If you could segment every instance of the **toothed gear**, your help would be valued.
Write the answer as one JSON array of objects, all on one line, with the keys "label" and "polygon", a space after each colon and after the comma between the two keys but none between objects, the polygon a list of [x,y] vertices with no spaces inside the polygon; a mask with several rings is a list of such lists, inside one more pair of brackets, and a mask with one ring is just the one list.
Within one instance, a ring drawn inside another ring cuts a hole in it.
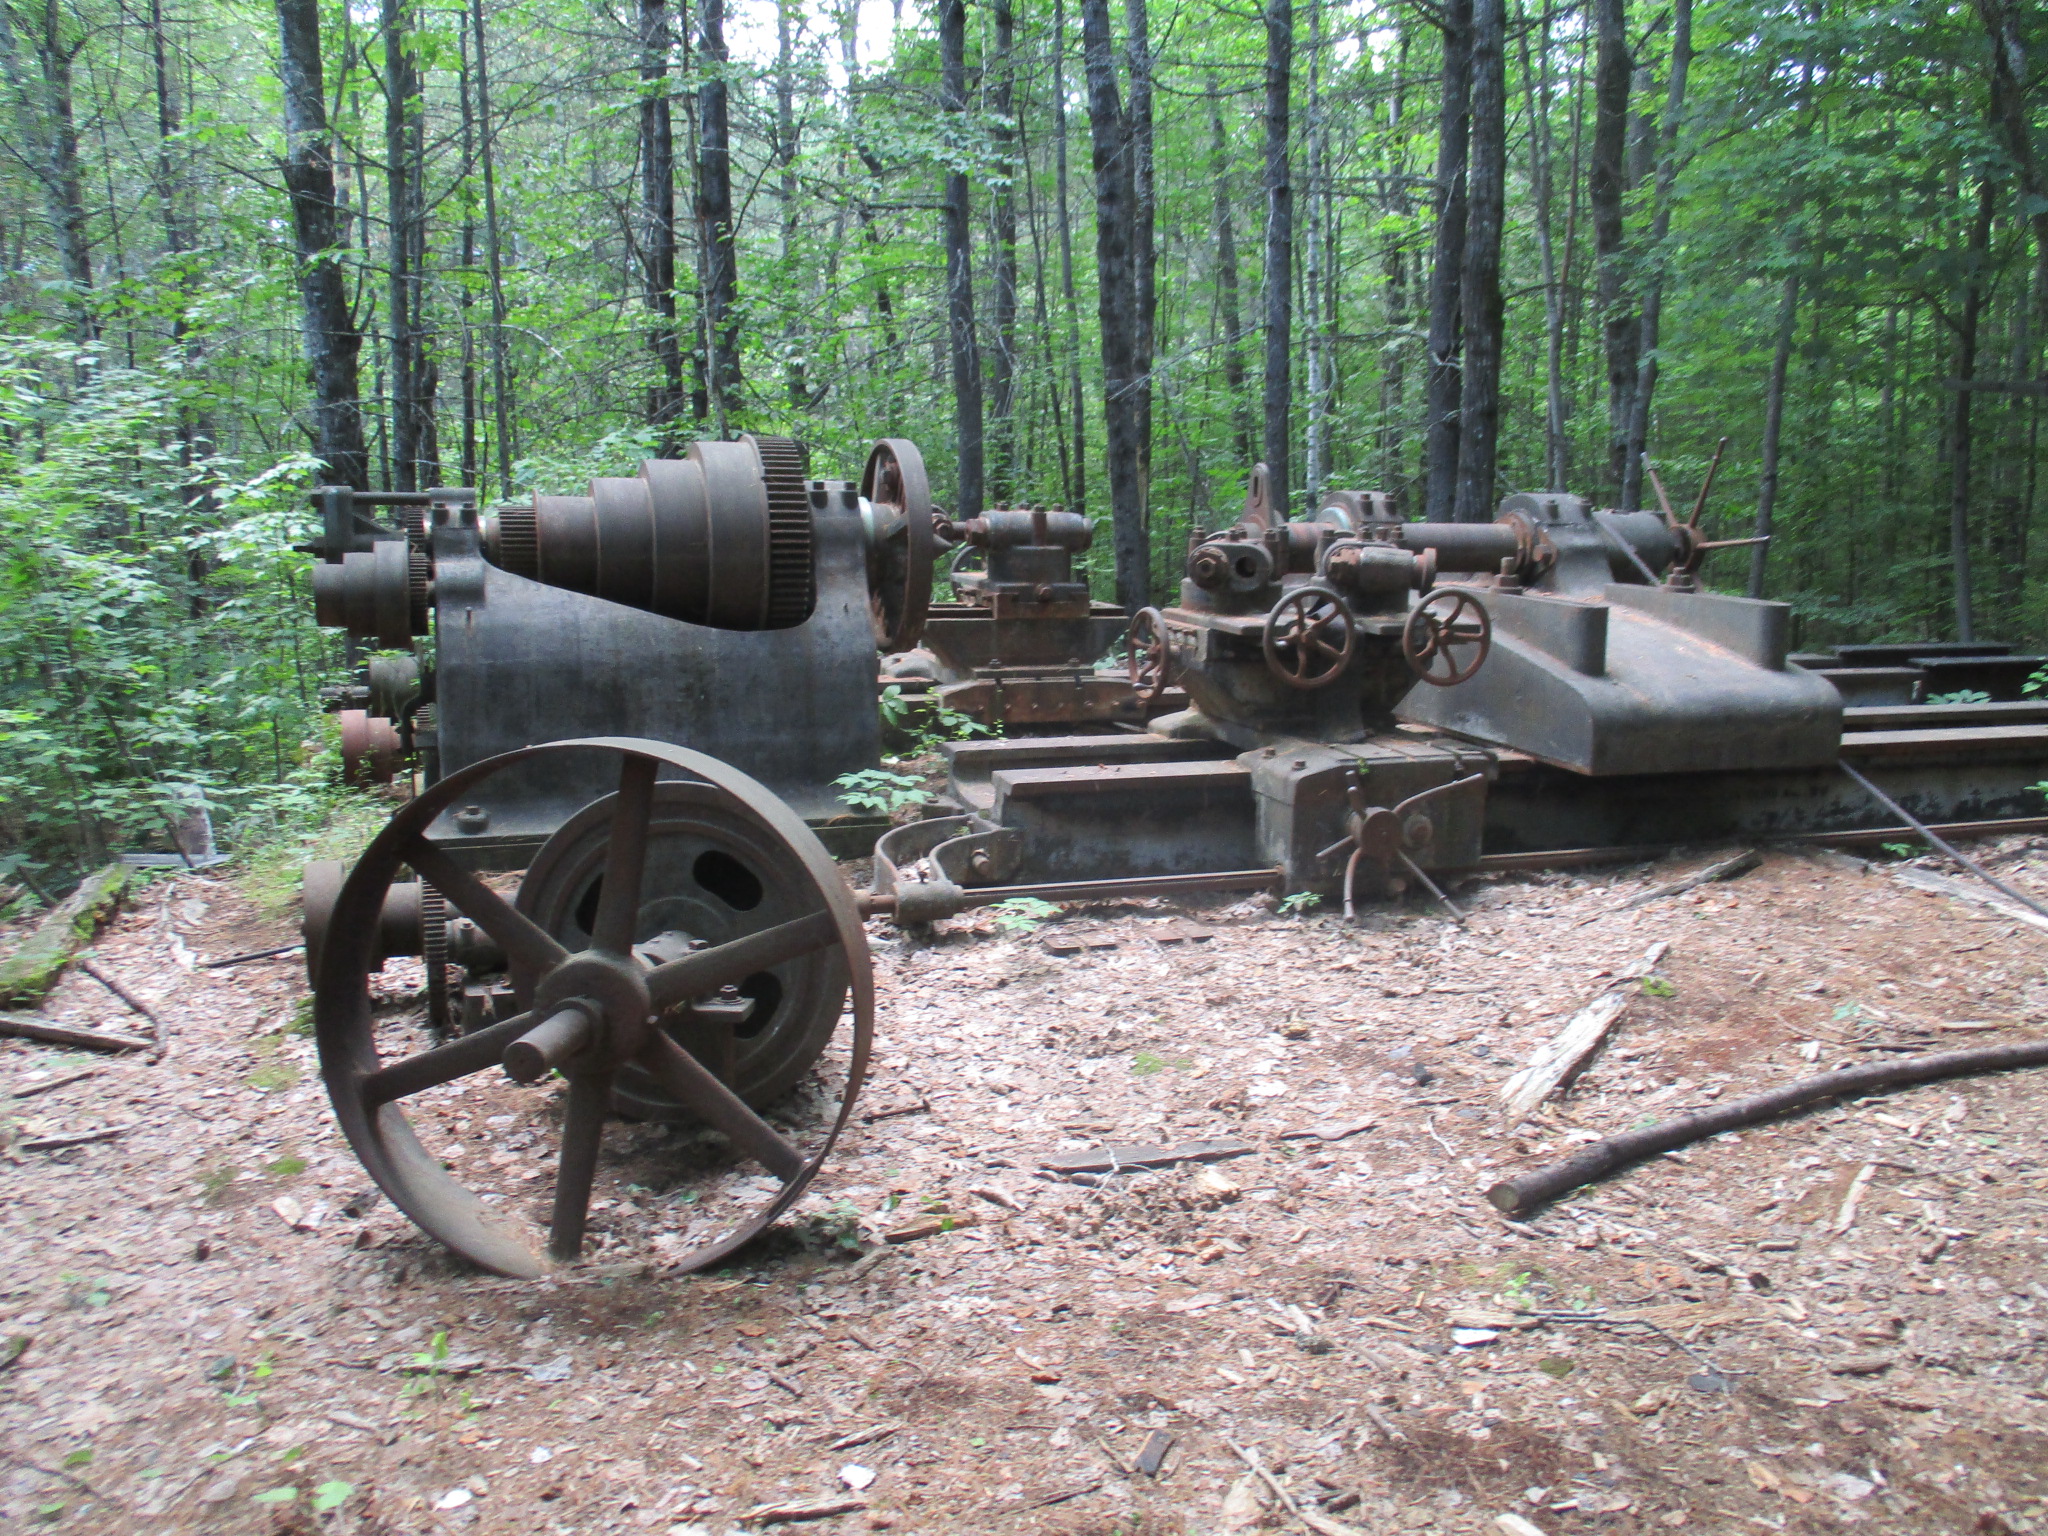
[{"label": "toothed gear", "polygon": [[456,1030],[450,1007],[449,969],[447,955],[447,903],[432,884],[421,881],[421,938],[427,1002],[428,1028],[436,1039],[453,1034]]},{"label": "toothed gear", "polygon": [[766,628],[789,628],[807,619],[815,607],[814,532],[808,490],[808,448],[799,440],[785,437],[755,436],[750,439],[760,460],[769,509],[769,599]]},{"label": "toothed gear", "polygon": [[428,557],[413,550],[409,555],[408,592],[412,633],[417,636],[429,634],[431,605],[432,564]]},{"label": "toothed gear", "polygon": [[539,577],[538,520],[536,505],[502,507],[496,514],[496,541],[495,562],[507,572],[531,579]]}]

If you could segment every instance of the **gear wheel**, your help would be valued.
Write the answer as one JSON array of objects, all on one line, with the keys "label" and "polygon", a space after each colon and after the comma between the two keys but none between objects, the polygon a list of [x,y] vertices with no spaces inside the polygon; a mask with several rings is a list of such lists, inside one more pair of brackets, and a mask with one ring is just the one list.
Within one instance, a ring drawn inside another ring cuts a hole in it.
[{"label": "gear wheel", "polygon": [[746,439],[753,447],[760,462],[769,508],[769,600],[765,628],[789,628],[806,620],[815,607],[814,532],[808,489],[808,448],[794,437],[752,436]]},{"label": "gear wheel", "polygon": [[491,556],[502,570],[530,579],[537,579],[539,573],[537,508],[534,504],[504,506],[495,513],[495,545]]},{"label": "gear wheel", "polygon": [[435,1039],[453,1036],[457,1027],[452,1015],[447,944],[447,903],[432,883],[422,881],[420,908],[421,951],[424,966],[428,1029]]}]

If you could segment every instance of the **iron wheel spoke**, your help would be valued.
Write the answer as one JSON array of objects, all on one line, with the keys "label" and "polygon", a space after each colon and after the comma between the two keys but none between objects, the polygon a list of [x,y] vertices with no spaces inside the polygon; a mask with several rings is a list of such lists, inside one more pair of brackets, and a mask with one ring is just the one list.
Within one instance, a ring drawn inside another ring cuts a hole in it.
[{"label": "iron wheel spoke", "polygon": [[444,1045],[400,1060],[363,1077],[359,1090],[366,1104],[373,1109],[406,1096],[447,1083],[498,1064],[506,1047],[533,1026],[533,1014],[524,1013]]},{"label": "iron wheel spoke", "polygon": [[831,912],[822,910],[674,960],[652,970],[645,978],[654,1012],[659,1014],[679,1003],[703,996],[725,985],[839,942],[839,931]]},{"label": "iron wheel spoke", "polygon": [[660,765],[655,759],[630,754],[622,762],[617,796],[608,837],[608,846],[599,903],[592,933],[592,947],[618,956],[629,952],[639,911],[656,775]]},{"label": "iron wheel spoke", "polygon": [[786,1182],[803,1169],[804,1156],[686,1050],[657,1030],[639,1055],[639,1061],[675,1099],[710,1126],[726,1135],[737,1149]]},{"label": "iron wheel spoke", "polygon": [[484,930],[512,962],[540,975],[567,959],[567,951],[545,931],[423,837],[414,836],[403,849],[402,856],[421,877],[429,882],[462,914]]},{"label": "iron wheel spoke", "polygon": [[573,1261],[581,1252],[611,1086],[611,1073],[576,1073],[570,1077],[548,1241],[549,1256],[561,1264]]}]

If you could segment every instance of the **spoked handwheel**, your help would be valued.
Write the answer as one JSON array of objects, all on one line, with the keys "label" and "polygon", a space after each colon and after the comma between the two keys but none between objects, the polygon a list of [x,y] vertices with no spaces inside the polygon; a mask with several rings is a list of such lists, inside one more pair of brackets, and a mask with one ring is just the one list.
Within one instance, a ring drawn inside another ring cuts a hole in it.
[{"label": "spoked handwheel", "polygon": [[919,449],[906,439],[882,439],[872,449],[861,480],[861,495],[870,503],[867,560],[871,605],[878,648],[887,655],[913,648],[921,637],[930,606],[933,562],[938,552],[928,481]]},{"label": "spoked handwheel", "polygon": [[[601,1209],[612,1240],[645,1235],[669,1267],[686,1272],[719,1261],[767,1228],[814,1179],[854,1104],[872,1047],[873,985],[863,928],[851,894],[816,836],[770,792],[737,770],[689,749],[632,738],[593,738],[529,747],[450,774],[400,811],[366,850],[340,892],[319,964],[314,1013],[323,1075],[344,1136],[381,1189],[416,1223],[466,1258],[502,1274],[530,1278],[581,1256],[592,1209]],[[588,942],[575,952],[423,835],[435,818],[500,769],[543,754],[605,754],[619,761],[598,879],[582,883]],[[398,1027],[375,1018],[366,979],[376,960],[378,918],[388,889],[406,864],[434,885],[452,910],[475,923],[509,959],[525,1012],[434,1049],[387,1051]],[[834,952],[851,988],[852,1032],[835,1064],[844,1081],[812,1096],[809,1134],[773,1122],[677,1038],[710,1018],[743,1024],[750,980],[822,952]],[[688,932],[689,911],[642,900],[650,853],[679,794],[733,838],[739,828],[785,851],[775,905],[762,902],[718,931]],[[606,1115],[617,1085],[630,1074],[768,1173],[768,1182],[710,1172],[678,1201],[648,1194],[674,1172],[684,1149],[605,1146]],[[534,1145],[554,1170],[542,1241],[523,1210],[544,1171]],[[502,1129],[496,1148],[483,1154],[461,1139]],[[674,789],[655,781],[665,770],[685,776]]]},{"label": "spoked handwheel", "polygon": [[1265,623],[1263,646],[1268,668],[1283,682],[1297,689],[1310,690],[1328,686],[1344,673],[1356,650],[1357,627],[1349,606],[1336,590],[1316,582],[1291,588],[1274,606]]},{"label": "spoked handwheel", "polygon": [[1135,698],[1142,704],[1149,704],[1158,699],[1168,685],[1170,653],[1165,620],[1159,609],[1148,606],[1141,609],[1133,616],[1127,638],[1129,675]]},{"label": "spoked handwheel", "polygon": [[1457,587],[1441,587],[1412,609],[1402,632],[1402,653],[1418,679],[1437,686],[1453,686],[1475,675],[1490,653],[1491,629],[1490,615],[1475,593]]}]

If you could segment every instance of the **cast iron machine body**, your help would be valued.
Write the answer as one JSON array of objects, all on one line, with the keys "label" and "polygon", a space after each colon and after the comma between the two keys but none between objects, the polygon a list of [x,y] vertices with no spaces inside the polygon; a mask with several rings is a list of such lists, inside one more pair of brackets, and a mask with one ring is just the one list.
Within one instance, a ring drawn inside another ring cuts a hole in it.
[{"label": "cast iron machine body", "polygon": [[896,656],[883,665],[891,679],[930,675],[938,704],[994,727],[1016,729],[1143,722],[1150,699],[1139,697],[1121,671],[1099,671],[1096,664],[1124,633],[1129,619],[1115,604],[1092,601],[1087,581],[1074,564],[1093,544],[1094,526],[1082,515],[1054,509],[995,509],[968,520],[935,519],[935,557],[949,557],[954,600],[930,605],[920,642],[931,657]]},{"label": "cast iron machine body", "polygon": [[[389,651],[432,638],[396,715],[343,715],[344,742],[361,777],[386,776],[401,750],[418,753],[428,784],[469,764],[543,740],[625,731],[705,752],[752,775],[845,847],[876,828],[843,804],[833,780],[877,764],[879,743],[870,619],[870,558],[860,496],[851,482],[807,479],[802,446],[786,438],[694,443],[682,459],[647,461],[638,476],[594,479],[588,496],[546,496],[481,515],[472,490],[440,489],[405,498],[403,526],[379,527],[354,510],[350,492],[322,489],[325,528],[314,582],[320,620]],[[504,774],[438,820],[432,832],[472,864],[512,869],[600,791],[571,761],[543,760]]]}]

